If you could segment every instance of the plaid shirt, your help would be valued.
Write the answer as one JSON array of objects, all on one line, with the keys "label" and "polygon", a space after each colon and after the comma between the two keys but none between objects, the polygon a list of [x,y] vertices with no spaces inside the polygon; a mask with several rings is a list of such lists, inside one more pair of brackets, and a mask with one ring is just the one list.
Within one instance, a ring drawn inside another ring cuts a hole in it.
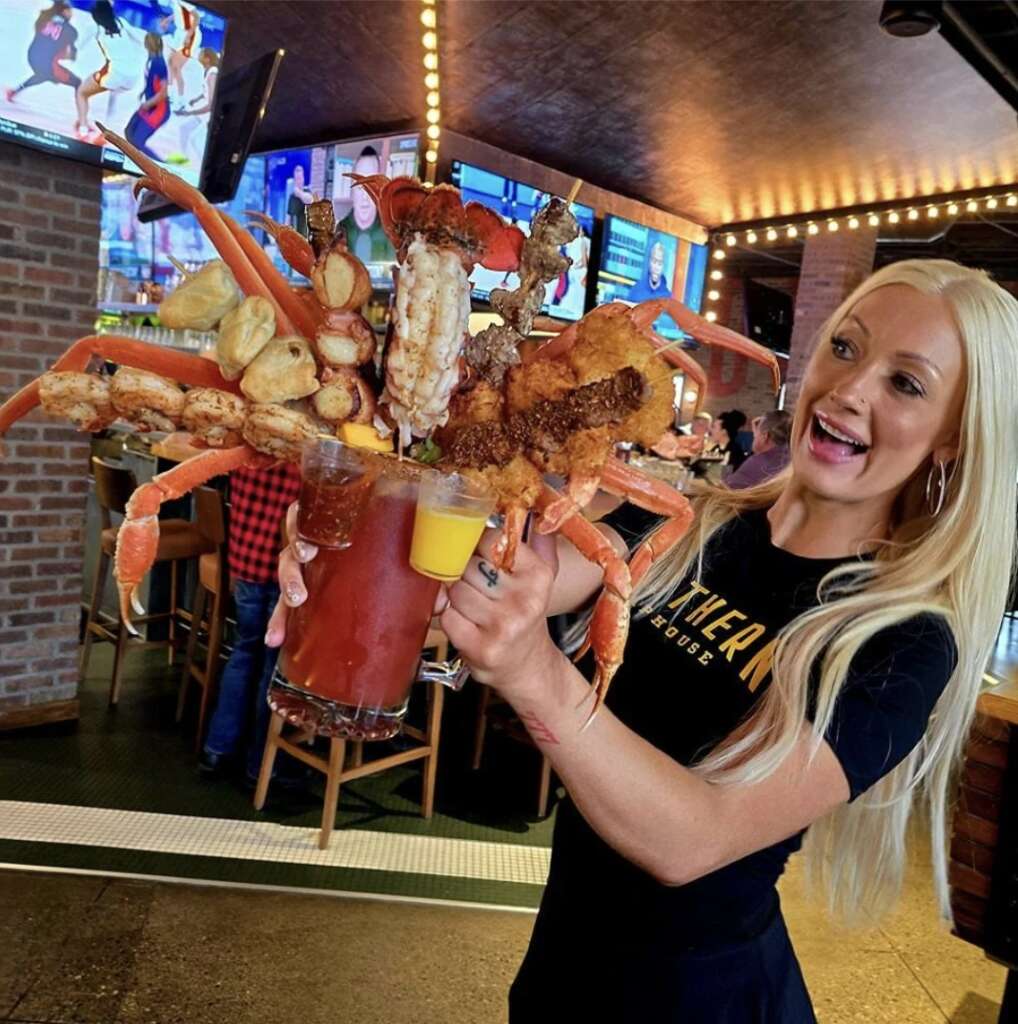
[{"label": "plaid shirt", "polygon": [[281,524],[289,505],[298,499],[300,487],[300,471],[293,463],[283,463],[265,470],[240,469],[230,473],[231,506],[230,510],[228,556],[230,572],[233,578],[255,583],[268,583],[276,580],[277,557],[282,545]]}]

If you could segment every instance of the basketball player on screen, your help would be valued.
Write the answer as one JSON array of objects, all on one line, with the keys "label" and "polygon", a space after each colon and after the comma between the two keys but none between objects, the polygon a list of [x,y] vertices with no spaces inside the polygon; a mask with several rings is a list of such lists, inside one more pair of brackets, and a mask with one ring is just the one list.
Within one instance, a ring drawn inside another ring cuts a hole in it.
[{"label": "basketball player on screen", "polygon": [[74,8],[65,0],[56,0],[51,7],[41,12],[35,21],[33,38],[27,53],[27,61],[32,71],[32,75],[16,87],[6,89],[4,93],[6,100],[11,103],[24,90],[47,82],[69,86],[76,90],[82,81],[60,62],[66,59],[73,59],[77,56],[76,45],[78,33],[70,23]]},{"label": "basketball player on screen", "polygon": [[[105,61],[97,71],[86,77],[76,91],[78,119],[75,123],[75,131],[80,140],[99,145],[103,143],[103,137],[89,118],[89,106],[91,98],[103,93],[111,93],[111,101],[117,94],[138,91],[146,61],[146,52],[143,42],[126,24],[116,17],[111,0],[97,0],[91,13],[97,27],[95,41]],[[112,121],[112,101],[106,115]]]}]

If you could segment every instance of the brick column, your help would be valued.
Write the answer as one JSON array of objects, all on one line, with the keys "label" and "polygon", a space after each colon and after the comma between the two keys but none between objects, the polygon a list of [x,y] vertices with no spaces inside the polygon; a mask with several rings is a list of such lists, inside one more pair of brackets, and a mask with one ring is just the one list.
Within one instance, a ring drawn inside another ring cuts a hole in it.
[{"label": "brick column", "polygon": [[[9,432],[0,466],[0,728],[77,717],[77,665],[84,521],[87,492],[88,437],[36,412]],[[90,332],[96,316],[95,298],[99,253],[101,169],[0,142],[0,396],[5,398],[41,373],[75,339]]]},{"label": "brick column", "polygon": [[875,254],[877,229],[865,225],[856,230],[846,230],[843,224],[840,231],[832,234],[822,227],[820,234],[806,238],[796,299],[785,400],[785,409],[794,410],[802,378],[822,325],[840,304],[872,271]]}]

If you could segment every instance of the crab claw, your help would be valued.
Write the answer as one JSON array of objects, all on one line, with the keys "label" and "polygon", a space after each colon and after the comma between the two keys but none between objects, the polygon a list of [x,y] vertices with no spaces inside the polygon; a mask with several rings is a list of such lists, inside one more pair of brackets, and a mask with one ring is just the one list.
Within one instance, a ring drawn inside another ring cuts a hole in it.
[{"label": "crab claw", "polygon": [[245,214],[248,218],[248,227],[254,226],[266,232],[277,244],[281,254],[289,266],[305,277],[310,277],[315,258],[312,246],[306,238],[291,227],[281,224],[260,211],[244,210]]},{"label": "crab claw", "polygon": [[158,510],[165,495],[157,483],[147,483],[138,488],[128,500],[125,519],[117,533],[114,567],[120,600],[120,610],[123,623],[132,636],[139,635],[132,623],[132,609],[136,615],[143,615],[145,611],[137,596],[138,586],[155,561],[159,543]]},{"label": "crab claw", "polygon": [[594,608],[587,638],[575,657],[576,661],[585,654],[588,648],[594,650],[595,668],[592,684],[594,703],[588,718],[587,725],[602,704],[615,674],[622,663],[628,634],[630,618],[629,603],[610,587],[606,586],[598,598]]}]

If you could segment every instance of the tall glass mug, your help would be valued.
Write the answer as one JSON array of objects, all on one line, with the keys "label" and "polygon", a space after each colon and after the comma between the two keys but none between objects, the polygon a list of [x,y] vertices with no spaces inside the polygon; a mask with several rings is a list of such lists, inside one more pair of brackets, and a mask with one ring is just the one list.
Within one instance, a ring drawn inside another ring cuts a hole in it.
[{"label": "tall glass mug", "polygon": [[[309,445],[302,463],[303,480],[298,534],[320,546],[317,556],[303,568],[307,600],[289,613],[286,637],[269,695],[269,704],[292,723],[312,728],[319,734],[366,740],[388,739],[400,730],[441,582],[422,575],[410,568],[410,551],[420,482],[438,471],[326,438]],[[455,684],[456,673],[431,664],[425,677]]]}]

